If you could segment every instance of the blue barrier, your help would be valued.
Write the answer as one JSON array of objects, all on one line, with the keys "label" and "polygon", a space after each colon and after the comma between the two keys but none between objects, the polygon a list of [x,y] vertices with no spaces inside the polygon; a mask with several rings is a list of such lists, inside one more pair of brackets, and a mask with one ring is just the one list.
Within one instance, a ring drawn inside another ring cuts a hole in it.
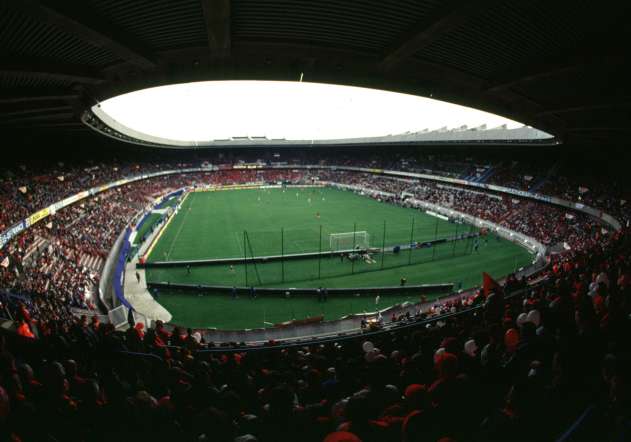
[{"label": "blue barrier", "polygon": [[[130,241],[129,241],[132,231],[131,227],[127,227],[124,235],[122,244],[118,255],[115,269],[112,278],[112,285],[115,294],[120,303],[129,309],[133,310],[132,306],[124,296],[124,280],[125,268],[130,251],[132,247]],[[147,211],[137,224],[134,230],[139,231],[148,218],[151,214],[151,211]],[[170,197],[181,195],[184,189],[180,189],[165,196],[163,200],[158,207],[166,202]]]},{"label": "blue barrier", "polygon": [[113,276],[113,289],[116,296],[120,303],[129,309],[133,308],[129,302],[126,299],[124,295],[123,284],[126,262],[131,246],[129,239],[132,230],[127,226],[123,239],[123,243],[119,252],[116,265]]},{"label": "blue barrier", "polygon": [[140,231],[142,227],[151,214],[151,211],[149,211],[145,213],[144,212],[143,216],[137,224],[135,228],[136,231]]},{"label": "blue barrier", "polygon": [[183,193],[184,189],[180,189],[178,190],[173,192],[163,197],[162,201],[154,208],[158,209],[162,209],[171,198],[180,196]]},{"label": "blue barrier", "polygon": [[576,420],[571,425],[555,442],[564,442],[571,441],[575,435],[576,435],[580,432],[581,426],[588,417],[593,413],[595,409],[595,405],[591,405],[586,408]]}]

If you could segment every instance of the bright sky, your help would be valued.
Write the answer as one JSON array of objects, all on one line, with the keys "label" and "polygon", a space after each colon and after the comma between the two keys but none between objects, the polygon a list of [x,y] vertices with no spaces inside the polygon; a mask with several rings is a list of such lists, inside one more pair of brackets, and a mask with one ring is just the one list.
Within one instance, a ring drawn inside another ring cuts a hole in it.
[{"label": "bright sky", "polygon": [[180,141],[209,141],[244,136],[294,140],[337,139],[391,135],[420,131],[424,129],[455,128],[464,125],[473,127],[485,124],[490,128],[505,124],[510,128],[523,126],[521,124],[492,114],[453,104],[416,96],[363,88],[303,82],[239,81],[212,81],[172,85],[142,90],[112,98],[101,103],[101,109],[124,126],[149,135]]}]

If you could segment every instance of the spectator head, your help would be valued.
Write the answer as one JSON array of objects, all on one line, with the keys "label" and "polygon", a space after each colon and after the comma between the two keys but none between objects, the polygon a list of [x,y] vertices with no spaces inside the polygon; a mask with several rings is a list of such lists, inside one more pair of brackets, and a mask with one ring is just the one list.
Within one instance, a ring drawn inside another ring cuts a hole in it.
[{"label": "spectator head", "polygon": [[322,442],[361,442],[361,439],[354,434],[350,432],[346,431],[336,431],[336,432],[328,434]]},{"label": "spectator head", "polygon": [[423,410],[427,409],[430,405],[430,398],[427,389],[424,385],[418,384],[410,384],[405,390],[404,395],[406,402],[406,404],[409,410]]},{"label": "spectator head", "polygon": [[527,320],[528,322],[532,322],[537,328],[540,326],[541,322],[541,315],[539,311],[537,310],[531,310],[527,315]]},{"label": "spectator head", "polygon": [[454,354],[445,352],[438,357],[435,365],[438,375],[438,379],[450,379],[455,378],[458,372],[458,359]]},{"label": "spectator head", "polygon": [[478,347],[475,340],[474,339],[470,339],[465,342],[464,347],[464,353],[474,358],[477,357],[478,351]]},{"label": "spectator head", "polygon": [[519,333],[515,328],[511,328],[506,331],[504,338],[504,342],[506,349],[510,352],[514,352],[519,342]]}]

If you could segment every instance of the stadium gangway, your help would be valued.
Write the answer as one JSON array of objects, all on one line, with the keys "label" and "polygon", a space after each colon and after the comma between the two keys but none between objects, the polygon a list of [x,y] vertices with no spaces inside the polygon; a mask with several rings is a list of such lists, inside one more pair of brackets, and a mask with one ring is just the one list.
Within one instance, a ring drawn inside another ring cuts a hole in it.
[{"label": "stadium gangway", "polygon": [[[228,353],[250,351],[257,351],[280,350],[301,347],[307,345],[315,345],[339,342],[345,342],[357,339],[365,339],[390,333],[411,330],[420,327],[427,326],[439,321],[443,321],[455,317],[473,313],[485,307],[482,303],[460,311],[452,313],[448,313],[421,320],[413,319],[411,321],[386,323],[380,330],[370,331],[363,331],[359,329],[352,330],[332,336],[321,338],[313,338],[298,340],[294,338],[291,343],[287,343],[275,345],[271,345],[267,342],[257,345],[242,345],[234,347],[222,346],[213,347],[197,350],[200,353]],[[534,287],[529,286],[505,296],[506,301],[527,293]]]}]

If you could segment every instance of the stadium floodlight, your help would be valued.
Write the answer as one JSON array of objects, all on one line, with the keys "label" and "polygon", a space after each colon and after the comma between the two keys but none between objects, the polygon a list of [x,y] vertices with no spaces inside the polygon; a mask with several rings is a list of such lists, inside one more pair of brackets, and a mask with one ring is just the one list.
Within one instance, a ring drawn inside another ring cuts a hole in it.
[{"label": "stadium floodlight", "polygon": [[355,249],[366,250],[370,247],[370,235],[365,231],[357,231],[355,232],[332,233],[329,235],[330,245],[330,249],[333,251],[350,251]]}]

